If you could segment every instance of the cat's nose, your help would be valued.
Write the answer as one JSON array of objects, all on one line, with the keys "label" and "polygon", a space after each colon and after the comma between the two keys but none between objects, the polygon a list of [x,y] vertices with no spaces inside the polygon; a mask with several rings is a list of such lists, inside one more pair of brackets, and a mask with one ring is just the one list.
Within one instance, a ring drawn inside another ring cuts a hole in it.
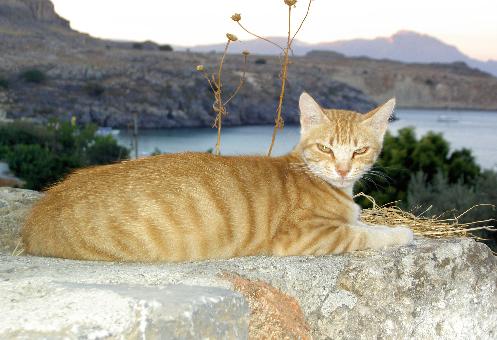
[{"label": "cat's nose", "polygon": [[342,177],[345,178],[349,172],[350,170],[351,169],[337,168],[336,169],[337,173]]}]

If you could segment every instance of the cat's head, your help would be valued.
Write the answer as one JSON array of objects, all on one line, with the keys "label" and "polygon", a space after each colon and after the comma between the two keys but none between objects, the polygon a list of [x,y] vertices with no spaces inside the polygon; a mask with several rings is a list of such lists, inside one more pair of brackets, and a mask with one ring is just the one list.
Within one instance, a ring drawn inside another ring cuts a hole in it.
[{"label": "cat's head", "polygon": [[301,96],[299,103],[301,114],[300,120],[301,124],[301,138],[296,150],[300,154],[310,171],[336,187],[343,188],[349,188],[369,170],[370,170],[382,150],[383,138],[387,128],[389,119],[393,112],[395,104],[395,99],[390,100],[367,114],[362,114],[351,111],[328,109],[323,108],[308,94],[304,92]]}]

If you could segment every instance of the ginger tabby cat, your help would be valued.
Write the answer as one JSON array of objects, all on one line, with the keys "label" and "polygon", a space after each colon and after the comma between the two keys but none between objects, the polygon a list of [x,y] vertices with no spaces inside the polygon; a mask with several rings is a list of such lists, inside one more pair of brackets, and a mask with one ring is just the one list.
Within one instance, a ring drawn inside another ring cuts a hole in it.
[{"label": "ginger tabby cat", "polygon": [[301,122],[301,140],[292,152],[282,157],[248,156],[216,156],[205,153],[184,153],[154,156],[115,164],[79,170],[48,190],[43,198],[34,206],[23,227],[22,234],[26,250],[28,254],[76,259],[116,261],[164,261],[169,262],[227,258],[252,255],[323,255],[409,244],[413,237],[411,230],[401,227],[370,226],[359,222],[360,209],[351,198],[353,184],[371,167],[380,153],[384,134],[395,105],[394,99],[365,115],[349,111],[322,109],[306,92],[300,98]]}]

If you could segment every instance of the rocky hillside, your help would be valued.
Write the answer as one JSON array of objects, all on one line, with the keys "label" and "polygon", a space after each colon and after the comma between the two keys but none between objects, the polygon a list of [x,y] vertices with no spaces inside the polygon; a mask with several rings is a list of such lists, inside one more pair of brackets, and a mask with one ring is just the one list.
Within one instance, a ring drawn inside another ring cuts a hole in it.
[{"label": "rocky hillside", "polygon": [[[216,54],[162,51],[156,44],[119,43],[101,40],[71,30],[67,22],[56,14],[49,0],[0,0],[0,118],[31,118],[42,122],[52,117],[66,118],[76,116],[79,122],[93,122],[103,126],[124,127],[130,124],[133,111],[139,114],[141,126],[147,128],[209,126],[213,123],[212,95],[206,82],[195,70],[196,64],[204,64],[207,70],[214,71],[220,56]],[[287,123],[297,123],[297,97],[305,88],[326,106],[365,111],[389,97],[397,96],[401,107],[451,107],[497,110],[497,79],[461,65],[408,65],[394,62],[344,58],[335,54],[312,53],[306,57],[296,57],[291,66],[284,112]],[[237,98],[230,103],[226,125],[253,124],[272,124],[278,95],[279,73],[279,59],[274,56],[251,56],[245,85]],[[227,59],[224,75],[225,90],[228,94],[238,83],[243,57],[231,54]]]},{"label": "rocky hillside", "polygon": [[387,60],[378,60],[366,58],[347,58],[342,55],[332,52],[311,52],[301,62],[307,67],[315,67],[319,65],[320,72],[338,81],[342,81],[361,90],[378,102],[382,102],[394,96],[398,99],[399,106],[406,108],[441,108],[466,109],[497,110],[497,78],[479,70],[468,67],[465,63],[459,62],[446,64],[438,63],[427,64],[421,63],[404,63]]}]

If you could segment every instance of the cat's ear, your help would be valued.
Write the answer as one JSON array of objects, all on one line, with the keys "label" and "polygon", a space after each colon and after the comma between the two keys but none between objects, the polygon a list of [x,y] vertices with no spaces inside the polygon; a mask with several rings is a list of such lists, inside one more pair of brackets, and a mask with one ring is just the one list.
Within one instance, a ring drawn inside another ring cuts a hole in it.
[{"label": "cat's ear", "polygon": [[395,107],[396,101],[394,97],[382,105],[373,110],[365,115],[362,124],[366,125],[372,128],[378,135],[382,140],[387,129],[389,120],[393,113]]},{"label": "cat's ear", "polygon": [[301,133],[302,135],[306,132],[311,128],[324,122],[326,118],[322,109],[318,103],[306,92],[303,92],[300,97],[299,102],[300,113]]}]

